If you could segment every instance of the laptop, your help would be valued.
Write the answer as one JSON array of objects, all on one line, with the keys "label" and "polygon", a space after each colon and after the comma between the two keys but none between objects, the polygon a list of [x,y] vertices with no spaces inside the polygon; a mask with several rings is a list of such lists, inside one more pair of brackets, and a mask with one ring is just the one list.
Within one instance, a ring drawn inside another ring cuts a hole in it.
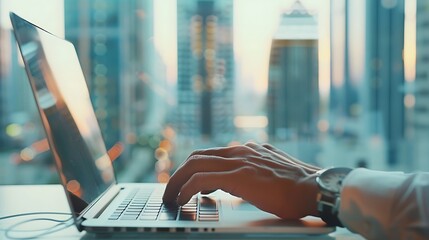
[{"label": "laptop", "polygon": [[294,221],[282,220],[271,214],[262,211],[238,198],[221,191],[217,191],[209,195],[196,194],[186,205],[179,207],[166,206],[161,202],[165,184],[153,183],[117,183],[114,170],[106,149],[90,98],[87,86],[74,46],[70,42],[57,37],[11,12],[10,17],[34,97],[66,196],[76,225],[79,230],[94,233],[112,234],[129,233],[141,234],[141,232],[182,232],[256,234],[277,233],[295,235],[320,235],[332,232],[336,228],[327,226],[318,218],[309,217]]}]

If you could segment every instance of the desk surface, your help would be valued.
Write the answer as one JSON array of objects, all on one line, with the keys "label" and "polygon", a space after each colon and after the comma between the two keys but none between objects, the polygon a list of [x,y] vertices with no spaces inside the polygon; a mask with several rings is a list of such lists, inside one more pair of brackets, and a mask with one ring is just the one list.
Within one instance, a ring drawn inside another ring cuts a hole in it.
[{"label": "desk surface", "polygon": [[[6,185],[0,187],[0,217],[21,213],[34,212],[70,212],[64,192],[60,185]],[[74,225],[60,231],[44,236],[43,239],[100,239],[100,237],[78,231]],[[16,223],[29,219],[33,219],[37,217],[49,217],[57,219],[64,219],[69,216],[52,215],[34,216],[29,216],[5,220],[0,220],[0,239],[7,239],[4,230]],[[151,233],[146,235],[145,239],[149,238],[158,239],[162,238],[167,239],[197,239],[203,236],[194,234],[162,233]],[[358,240],[363,239],[360,235],[350,233],[347,229],[338,228],[337,231],[326,236],[322,236],[317,239],[354,239]],[[19,230],[31,230],[45,228],[55,225],[55,223],[43,221],[38,221],[20,226]],[[11,234],[12,237],[16,237],[27,238],[41,232],[16,232]],[[235,239],[239,237],[231,236],[213,235],[209,236],[205,235],[205,238],[209,237],[227,239]],[[274,235],[270,236],[264,235],[263,239],[271,238],[278,239],[279,237]]]}]

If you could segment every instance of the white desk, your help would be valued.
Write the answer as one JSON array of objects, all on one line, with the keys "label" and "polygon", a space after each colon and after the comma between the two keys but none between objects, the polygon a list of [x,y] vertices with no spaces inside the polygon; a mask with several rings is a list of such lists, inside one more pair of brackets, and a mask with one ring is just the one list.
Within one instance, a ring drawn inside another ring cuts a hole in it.
[{"label": "white desk", "polygon": [[[14,214],[30,212],[70,212],[64,192],[60,185],[6,185],[0,187],[0,217]],[[83,232],[79,232],[73,225],[71,227],[49,235],[42,237],[42,239],[62,239],[66,240],[87,239],[102,239],[102,236],[97,236]],[[177,234],[179,233],[149,233],[141,237],[145,239],[200,239],[204,237],[199,234],[189,233]],[[337,231],[328,235],[319,237],[316,239],[336,239],[359,240],[364,239],[359,235],[350,233],[348,230],[340,228]],[[27,219],[39,217],[41,216],[34,216],[23,217],[0,221],[0,229],[4,229],[14,224]],[[45,228],[54,224],[50,222],[39,221],[29,224],[23,225],[24,229],[34,229]],[[240,236],[214,235],[204,235],[205,239],[209,238],[218,239],[236,239]],[[31,236],[35,233],[20,233],[12,235],[22,237]],[[63,219],[68,217],[66,216],[53,215],[49,217],[57,219],[59,218]],[[0,239],[7,239],[5,235],[5,231],[0,231]],[[279,239],[279,236],[262,236],[263,239],[271,238],[274,239]],[[107,239],[114,239],[110,237]],[[43,217],[47,217],[45,214]]]}]

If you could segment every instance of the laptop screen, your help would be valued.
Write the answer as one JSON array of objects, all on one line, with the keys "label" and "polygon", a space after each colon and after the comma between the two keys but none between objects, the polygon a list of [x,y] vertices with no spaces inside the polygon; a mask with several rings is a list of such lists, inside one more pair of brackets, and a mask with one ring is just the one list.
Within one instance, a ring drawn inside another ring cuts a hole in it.
[{"label": "laptop screen", "polygon": [[68,199],[74,213],[78,215],[110,186],[115,183],[113,167],[107,152],[91,102],[87,86],[84,77],[74,46],[69,42],[59,38],[32,24],[12,13],[10,14],[16,39],[18,43],[30,83],[54,159],[59,173],[60,179],[67,193]]}]

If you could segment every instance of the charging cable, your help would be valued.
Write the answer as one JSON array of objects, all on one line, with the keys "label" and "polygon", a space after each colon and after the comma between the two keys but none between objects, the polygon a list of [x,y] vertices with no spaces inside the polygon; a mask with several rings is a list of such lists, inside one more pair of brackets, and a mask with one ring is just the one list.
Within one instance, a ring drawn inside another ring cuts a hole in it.
[{"label": "charging cable", "polygon": [[[73,216],[63,220],[59,219],[43,217],[39,217],[37,218],[27,219],[16,223],[4,229],[0,228],[0,231],[4,231],[6,238],[11,239],[33,239],[41,237],[67,228],[75,224],[74,223]],[[72,213],[54,212],[31,212],[27,213],[16,214],[2,217],[0,217],[0,221],[5,220],[27,216],[42,215],[63,215],[70,216]],[[37,221],[44,221],[57,223],[52,226],[44,228],[38,229],[17,229],[27,224],[36,222]],[[26,233],[31,234],[31,235],[24,234]]]}]

